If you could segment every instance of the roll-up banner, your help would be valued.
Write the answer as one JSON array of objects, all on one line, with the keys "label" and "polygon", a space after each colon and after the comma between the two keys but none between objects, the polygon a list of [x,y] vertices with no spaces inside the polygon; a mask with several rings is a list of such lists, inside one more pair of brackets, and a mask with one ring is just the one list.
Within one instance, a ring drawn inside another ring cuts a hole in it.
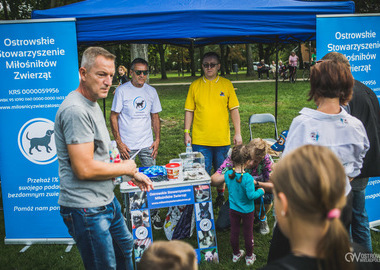
[{"label": "roll-up banner", "polygon": [[2,127],[0,133],[0,163],[1,183],[5,225],[5,244],[62,243],[69,243],[73,242],[60,216],[58,202],[59,188],[58,165],[54,136],[54,124],[55,116],[59,106],[70,91],[76,89],[79,83],[77,45],[75,19],[55,19],[45,20],[0,21],[0,122]]},{"label": "roll-up banner", "polygon": [[[338,52],[344,54],[350,62],[353,77],[369,87],[375,92],[380,101],[380,14],[354,14],[352,15],[317,15],[317,33],[316,37],[317,43],[317,58],[319,59],[329,52]],[[366,207],[368,214],[371,227],[380,225],[380,213],[379,209],[380,201],[380,177],[374,177],[369,179],[369,183],[366,189]],[[378,167],[378,164],[373,165]]]}]

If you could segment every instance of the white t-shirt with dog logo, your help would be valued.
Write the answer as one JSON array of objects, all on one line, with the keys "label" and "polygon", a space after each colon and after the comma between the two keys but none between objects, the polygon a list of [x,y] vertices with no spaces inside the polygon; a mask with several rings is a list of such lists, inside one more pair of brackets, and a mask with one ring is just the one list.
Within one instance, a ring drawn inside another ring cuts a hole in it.
[{"label": "white t-shirt with dog logo", "polygon": [[152,146],[153,140],[153,136],[151,122],[151,113],[158,113],[162,111],[162,109],[156,89],[145,83],[141,88],[134,87],[131,82],[127,82],[116,89],[112,105],[111,110],[119,114],[118,120],[119,132],[122,140],[131,150],[135,150]]}]

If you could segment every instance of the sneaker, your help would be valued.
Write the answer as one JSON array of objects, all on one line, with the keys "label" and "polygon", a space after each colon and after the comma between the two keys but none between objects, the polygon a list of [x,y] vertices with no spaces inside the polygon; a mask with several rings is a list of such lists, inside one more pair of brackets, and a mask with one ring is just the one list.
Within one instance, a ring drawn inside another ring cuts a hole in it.
[{"label": "sneaker", "polygon": [[256,259],[256,255],[254,254],[250,255],[252,256],[247,256],[245,257],[246,265],[249,266],[253,265]]},{"label": "sneaker", "polygon": [[214,206],[216,209],[219,208],[224,204],[225,200],[224,195],[217,195]]},{"label": "sneaker", "polygon": [[233,259],[231,260],[235,263],[239,261],[244,255],[245,254],[244,250],[239,250],[239,254],[237,255],[233,254]]},{"label": "sneaker", "polygon": [[268,220],[263,220],[265,221],[261,221],[259,222],[260,232],[263,236],[264,235],[268,234],[270,231],[267,221]]},{"label": "sneaker", "polygon": [[163,224],[164,224],[159,215],[158,212],[156,213],[152,216],[151,217],[152,224],[153,228],[158,230],[163,228]]}]

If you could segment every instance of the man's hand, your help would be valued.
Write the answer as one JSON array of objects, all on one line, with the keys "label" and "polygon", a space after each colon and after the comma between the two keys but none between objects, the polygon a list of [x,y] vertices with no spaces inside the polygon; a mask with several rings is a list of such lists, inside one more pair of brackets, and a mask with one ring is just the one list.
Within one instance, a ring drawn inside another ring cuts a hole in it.
[{"label": "man's hand", "polygon": [[155,140],[152,144],[149,149],[153,149],[151,156],[154,158],[152,159],[156,159],[156,157],[158,153],[159,144],[159,140]]},{"label": "man's hand", "polygon": [[242,144],[242,138],[241,134],[235,134],[233,139],[234,145],[238,145]]},{"label": "man's hand", "polygon": [[130,149],[127,146],[127,145],[122,142],[118,143],[117,142],[117,147],[119,150],[121,156],[124,160],[128,160],[130,158],[129,151],[130,153]]},{"label": "man's hand", "polygon": [[184,143],[186,147],[188,144],[189,142],[191,146],[192,143],[192,140],[190,134],[188,133],[184,133]]},{"label": "man's hand", "polygon": [[145,174],[138,172],[136,173],[135,173],[132,180],[135,185],[139,187],[142,191],[149,191],[153,189],[154,189],[153,184],[153,183]]}]

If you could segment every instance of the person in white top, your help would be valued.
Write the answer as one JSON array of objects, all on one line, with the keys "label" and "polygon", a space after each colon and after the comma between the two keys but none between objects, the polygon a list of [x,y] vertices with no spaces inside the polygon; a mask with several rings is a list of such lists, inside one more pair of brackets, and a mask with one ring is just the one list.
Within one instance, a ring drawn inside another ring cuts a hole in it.
[{"label": "person in white top", "polygon": [[295,81],[295,75],[297,71],[298,61],[298,56],[296,55],[294,51],[292,51],[289,57],[288,63],[289,65],[289,81],[294,83]]},{"label": "person in white top", "polygon": [[[111,109],[110,119],[112,132],[118,147],[120,154],[123,159],[128,159],[135,153],[140,150],[138,155],[143,167],[147,167],[155,165],[155,159],[157,155],[160,141],[160,124],[159,113],[162,109],[156,89],[145,83],[149,72],[148,63],[144,59],[136,58],[131,64],[130,74],[132,79],[128,82],[119,86],[116,90]],[[153,141],[153,131],[156,138]]]},{"label": "person in white top", "polygon": [[[283,155],[283,157],[293,150],[301,146],[310,144],[325,146],[334,152],[341,162],[345,170],[346,176],[345,194],[347,198],[347,203],[342,213],[341,219],[347,230],[349,230],[352,213],[352,198],[350,182],[352,179],[359,175],[363,164],[363,160],[369,148],[369,141],[364,127],[361,121],[347,113],[341,106],[348,104],[352,97],[354,81],[353,77],[348,66],[335,60],[318,61],[311,69],[309,100],[314,100],[317,106],[316,110],[308,108],[304,108],[300,111],[300,115],[293,120],[289,130]],[[268,262],[276,260],[285,255],[289,252],[289,245],[276,227],[274,231],[268,258]]]}]

